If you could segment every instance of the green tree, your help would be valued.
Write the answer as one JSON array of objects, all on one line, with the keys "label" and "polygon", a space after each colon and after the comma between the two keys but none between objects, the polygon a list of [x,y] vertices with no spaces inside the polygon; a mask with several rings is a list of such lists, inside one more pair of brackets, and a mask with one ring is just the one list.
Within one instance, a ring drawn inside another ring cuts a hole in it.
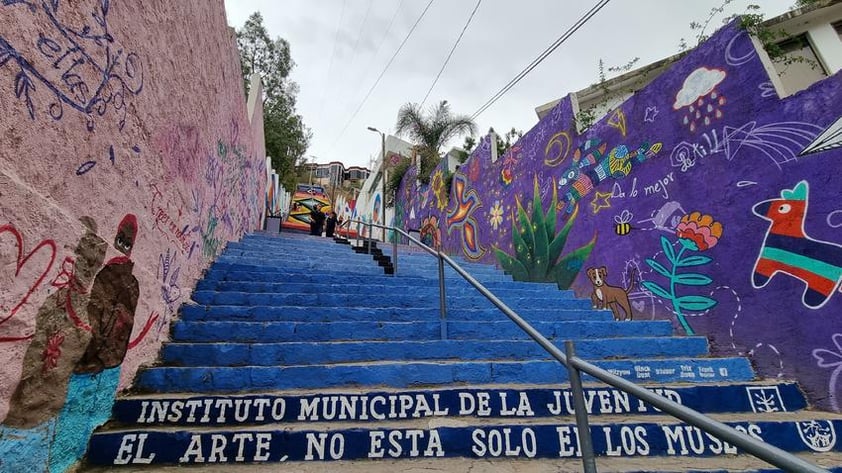
[{"label": "green tree", "polygon": [[[523,131],[517,130],[512,126],[511,130],[503,135],[497,135],[496,143],[497,153],[498,156],[503,156],[523,135]],[[494,132],[494,128],[490,128],[488,133]]]},{"label": "green tree", "polygon": [[264,125],[266,152],[271,158],[273,167],[278,174],[284,187],[289,190],[294,189],[296,182],[295,169],[302,161],[313,135],[296,110],[297,84],[289,79],[289,75],[295,65],[291,55],[289,43],[281,38],[272,39],[264,25],[262,15],[258,12],[254,12],[241,29],[237,31],[237,42],[239,47],[245,92],[249,92],[250,76],[255,73],[261,75],[263,86]]},{"label": "green tree", "polygon": [[407,135],[415,143],[418,154],[421,160],[421,167],[418,179],[428,183],[430,173],[438,164],[441,158],[441,148],[450,140],[464,134],[475,135],[477,130],[476,124],[467,116],[453,114],[447,101],[442,101],[438,104],[430,108],[426,114],[419,104],[407,103],[399,109],[395,132],[400,135]]}]

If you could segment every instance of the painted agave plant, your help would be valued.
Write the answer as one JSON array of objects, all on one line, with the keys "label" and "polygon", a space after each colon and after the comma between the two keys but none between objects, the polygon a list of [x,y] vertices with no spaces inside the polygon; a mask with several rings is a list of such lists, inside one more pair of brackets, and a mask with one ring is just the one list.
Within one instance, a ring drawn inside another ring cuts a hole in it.
[{"label": "painted agave plant", "polygon": [[517,281],[540,282],[555,282],[560,289],[569,289],[594,247],[597,237],[596,233],[588,243],[562,256],[569,233],[578,215],[578,206],[575,207],[560,232],[556,233],[558,196],[556,185],[552,186],[553,194],[549,209],[544,213],[537,177],[534,182],[534,191],[531,218],[517,198],[517,218],[512,218],[512,236],[515,255],[510,255],[498,248],[494,249],[497,258],[503,269]]}]

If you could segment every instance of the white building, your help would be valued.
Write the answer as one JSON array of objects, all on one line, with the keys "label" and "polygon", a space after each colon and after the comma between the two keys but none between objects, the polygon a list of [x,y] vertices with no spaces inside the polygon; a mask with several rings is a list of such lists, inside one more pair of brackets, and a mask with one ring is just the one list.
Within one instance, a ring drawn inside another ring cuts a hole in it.
[{"label": "white building", "polygon": [[[769,74],[778,95],[783,98],[805,89],[814,83],[839,71],[842,67],[842,0],[826,0],[810,6],[794,10],[764,22],[762,27],[772,32],[781,32],[784,38],[774,44],[782,55],[772,61],[760,41],[753,37],[755,47]],[[684,56],[684,52],[642,67],[570,94],[574,115],[578,117],[580,131],[597,121],[655,79],[672,64]],[[540,120],[559,103],[558,99],[535,108]]]}]

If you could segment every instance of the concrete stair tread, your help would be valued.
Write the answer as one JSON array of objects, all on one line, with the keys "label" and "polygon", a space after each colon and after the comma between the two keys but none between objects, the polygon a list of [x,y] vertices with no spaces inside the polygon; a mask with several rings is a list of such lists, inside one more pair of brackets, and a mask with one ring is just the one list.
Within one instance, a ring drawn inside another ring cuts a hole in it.
[{"label": "concrete stair tread", "polygon": [[[453,320],[443,324],[437,320],[391,322],[382,320],[372,314],[372,320],[313,322],[299,321],[277,322],[223,321],[180,321],[173,326],[172,341],[196,341],[211,342],[215,341],[260,342],[302,341],[373,340],[387,340],[396,341],[414,339],[428,340],[441,338],[443,325],[447,329],[448,338],[461,340],[493,337],[497,339],[503,337],[513,340],[527,340],[528,336],[521,332],[510,320],[496,320],[484,322],[475,320]],[[590,321],[532,321],[532,325],[550,340],[592,337],[607,338],[634,336],[672,336],[672,327],[668,321],[619,322],[602,320]]]},{"label": "concrete stair tread", "polygon": [[[327,293],[304,294],[300,293],[253,293],[230,291],[197,291],[190,296],[192,301],[202,305],[246,305],[251,306],[255,304],[266,305],[305,305],[307,298],[316,299],[311,303],[318,306],[332,304],[343,306],[364,295],[348,293],[337,294]],[[584,308],[589,307],[589,302],[573,298],[568,294],[559,293],[555,294],[529,296],[523,295],[502,294],[498,297],[506,304],[516,309],[520,306],[551,306],[560,302],[570,301],[572,305]],[[373,297],[367,303],[370,307],[415,306],[427,304],[438,309],[439,297],[437,293],[430,292],[426,294],[411,293],[391,294],[386,297]],[[447,295],[447,304],[461,306],[468,303],[471,307],[492,307],[492,302],[480,294],[469,294],[457,293]]]},{"label": "concrete stair tread", "polygon": [[[307,345],[317,345],[340,348],[363,345],[383,346],[387,345],[418,346],[430,347],[452,345],[462,345],[471,339],[445,340],[433,339],[435,340],[409,340],[397,341],[375,340],[333,340],[321,342],[306,342],[294,341],[272,342],[201,342],[173,341],[168,343],[169,346],[218,345],[265,347],[276,346],[280,348],[294,348]],[[696,336],[671,336],[667,337],[657,336],[630,336],[626,337],[575,339],[578,348],[580,343],[595,344],[613,341],[617,338],[627,341],[639,343],[653,342],[665,340],[692,340],[697,341],[706,340],[706,337]],[[483,338],[476,340],[493,344],[536,345],[534,341],[528,340],[514,340],[506,338],[496,339]],[[563,343],[559,342],[557,346],[563,347]]]},{"label": "concrete stair tread", "polygon": [[[431,292],[438,297],[439,286],[431,281],[426,285],[409,284],[397,285],[369,284],[345,284],[327,283],[323,284],[301,283],[297,284],[287,283],[262,283],[246,282],[232,288],[230,282],[221,283],[219,287],[211,289],[201,289],[201,291],[236,293],[263,294],[279,294],[292,293],[305,294],[320,293],[366,295],[381,295],[386,291],[399,292],[403,290],[409,290],[421,292]],[[535,296],[535,290],[524,288],[498,289],[493,291],[499,297],[498,291],[513,295],[521,294]],[[544,291],[540,296],[562,296],[573,297],[572,291],[559,291],[554,285],[552,290]],[[457,288],[449,287],[445,291],[473,292],[475,294],[480,295],[476,288],[465,286]],[[244,287],[249,284],[254,287]]]},{"label": "concrete stair tread", "polygon": [[[276,463],[214,464],[169,466],[159,465],[121,467],[118,471],[125,473],[141,473],[150,471],[160,473],[199,472],[216,473],[238,472],[261,473],[439,473],[466,472],[499,473],[581,473],[583,468],[581,459],[523,459],[515,458],[498,461],[491,459],[440,458],[436,459],[381,459],[369,461],[303,462]],[[657,457],[658,471],[666,473],[709,472],[770,473],[780,471],[763,461],[748,455],[730,455],[709,458]],[[630,473],[651,472],[653,459],[649,457],[605,457],[597,458],[598,471],[602,473]],[[829,469],[834,473],[842,473],[842,461],[837,453],[797,453],[796,456]],[[90,473],[103,473],[112,471],[114,467],[88,466],[79,471]]]},{"label": "concrete stair tread", "polygon": [[[329,322],[337,319],[337,314],[347,321],[369,321],[373,319],[410,322],[440,320],[439,308],[401,307],[373,308],[322,307],[316,308],[301,306],[227,306],[222,305],[206,306],[195,304],[181,306],[181,320],[195,322],[234,322],[239,321],[262,322]],[[580,320],[597,321],[614,321],[610,311],[600,311],[588,308],[573,309],[556,309],[551,312],[538,309],[517,311],[520,315],[531,322],[550,322]],[[453,321],[469,320],[484,321],[503,320],[505,315],[495,308],[458,308],[448,310],[448,320]]]},{"label": "concrete stair tread", "polygon": [[[240,392],[247,390],[255,392],[272,389],[340,387],[357,385],[423,388],[447,385],[470,385],[513,382],[557,385],[567,381],[567,370],[556,361],[487,362],[442,360],[433,362],[363,363],[274,367],[195,367],[185,368],[161,366],[148,368],[140,372],[135,385],[139,390],[180,391],[190,389],[200,392]],[[722,358],[696,358],[648,358],[629,360],[597,360],[594,364],[616,375],[638,382],[750,381],[756,378],[748,360],[742,357]]]},{"label": "concrete stair tread", "polygon": [[[291,420],[275,421],[258,424],[241,423],[207,424],[194,423],[190,424],[124,424],[113,422],[107,423],[99,433],[120,433],[136,431],[141,428],[151,431],[166,433],[182,432],[188,430],[193,433],[212,433],[220,431],[244,431],[267,432],[282,429],[288,432],[307,432],[311,431],[326,432],[337,430],[363,429],[367,430],[426,429],[447,427],[456,428],[493,428],[523,426],[542,426],[571,425],[576,423],[575,414],[564,414],[551,419],[544,417],[483,417],[467,415],[463,416],[392,419],[366,421],[354,420],[331,420],[299,421]],[[804,411],[779,413],[710,413],[705,415],[715,420],[727,424],[745,424],[761,422],[792,422],[809,420],[842,422],[842,415],[835,413]],[[593,431],[609,425],[630,426],[638,424],[681,425],[690,425],[671,416],[662,414],[650,415],[594,415],[589,418],[589,424]],[[842,467],[842,453],[840,453],[840,461]]]},{"label": "concrete stair tread", "polygon": [[[656,388],[713,388],[725,386],[748,386],[769,387],[783,385],[791,385],[797,388],[797,384],[788,380],[783,381],[769,378],[760,378],[746,382],[696,382],[691,384],[673,383],[638,383],[643,387],[655,389]],[[355,394],[362,394],[374,392],[369,386],[351,386],[342,388],[328,387],[316,390],[308,389],[264,390],[260,393],[266,395],[283,396],[289,395],[296,396],[306,395]],[[569,389],[569,383],[562,383],[552,386],[527,383],[488,383],[480,386],[464,386],[458,389],[501,390],[521,390],[536,389],[540,390],[555,389]],[[159,397],[180,398],[199,395],[195,393],[187,392],[162,394],[150,393],[139,393],[128,390],[117,396],[117,401],[128,399],[151,399]],[[601,382],[582,380],[583,389],[612,389]],[[221,393],[217,395],[200,395],[204,397],[212,397],[216,396],[230,398],[240,396],[252,396],[256,394],[243,392],[244,393]],[[376,392],[395,393],[410,392],[404,389],[387,387],[377,388]],[[434,388],[424,392],[442,392],[448,388]],[[415,390],[411,392],[421,392]]]},{"label": "concrete stair tread", "polygon": [[[395,341],[373,340],[338,340],[318,342],[302,342],[294,341],[262,343],[202,342],[189,343],[181,342],[169,343],[164,349],[162,360],[165,365],[186,366],[195,366],[213,362],[216,366],[301,364],[305,360],[314,363],[345,363],[363,359],[400,361],[417,360],[534,360],[552,358],[542,348],[530,340],[464,338],[457,340],[403,340]],[[645,356],[705,356],[708,352],[707,340],[703,337],[628,336],[611,338],[590,338],[576,341],[578,354],[584,359],[629,358]]]}]

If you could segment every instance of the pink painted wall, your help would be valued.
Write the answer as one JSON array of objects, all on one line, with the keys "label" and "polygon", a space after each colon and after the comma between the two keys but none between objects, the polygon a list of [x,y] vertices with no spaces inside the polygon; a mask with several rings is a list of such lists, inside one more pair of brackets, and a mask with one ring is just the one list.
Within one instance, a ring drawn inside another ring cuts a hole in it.
[{"label": "pink painted wall", "polygon": [[[148,0],[144,2],[107,0],[13,0],[0,5],[0,305],[0,419],[6,427],[32,429],[54,421],[66,398],[80,394],[67,391],[67,380],[76,370],[94,332],[106,330],[91,319],[91,300],[126,297],[94,287],[94,279],[108,263],[117,264],[137,280],[136,303],[121,301],[118,320],[129,327],[128,347],[119,369],[119,388],[128,387],[139,365],[153,361],[180,304],[186,301],[197,279],[226,243],[260,226],[266,188],[261,101],[255,101],[253,120],[248,115],[234,33],[227,25],[222,0]],[[56,376],[60,388],[41,399],[12,399],[22,389],[22,377],[47,384]],[[137,230],[130,251],[114,237],[127,214],[136,218]],[[27,407],[42,411],[36,427],[14,418],[13,409]],[[51,471],[59,471],[74,456],[49,454],[35,460],[50,463]],[[11,453],[19,457],[34,455],[28,448]],[[88,237],[80,243],[87,230],[79,218],[88,217]],[[0,454],[0,471],[10,458]]]}]

